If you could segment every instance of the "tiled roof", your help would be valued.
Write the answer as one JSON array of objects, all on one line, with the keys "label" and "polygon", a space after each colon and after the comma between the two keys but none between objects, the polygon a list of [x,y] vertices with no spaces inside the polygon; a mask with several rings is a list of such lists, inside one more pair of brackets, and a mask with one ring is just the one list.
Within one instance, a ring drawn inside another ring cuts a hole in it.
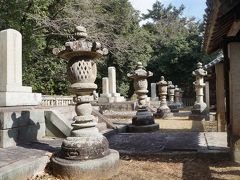
[{"label": "tiled roof", "polygon": [[215,59],[204,66],[204,70],[205,68],[206,70],[219,63],[225,60],[224,59],[224,58],[222,53],[220,53]]}]

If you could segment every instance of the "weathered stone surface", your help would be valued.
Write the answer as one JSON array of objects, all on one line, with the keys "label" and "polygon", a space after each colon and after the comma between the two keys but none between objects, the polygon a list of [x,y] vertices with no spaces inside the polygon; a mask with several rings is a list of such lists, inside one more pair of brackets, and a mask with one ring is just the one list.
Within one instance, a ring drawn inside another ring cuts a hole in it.
[{"label": "weathered stone surface", "polygon": [[48,134],[48,135],[52,135],[51,134],[57,137],[61,137],[66,136],[64,137],[70,136],[72,128],[71,125],[71,121],[68,120],[61,116],[57,111],[53,110],[51,111],[46,111],[44,112],[46,120],[46,127]]},{"label": "weathered stone surface", "polygon": [[147,155],[151,156],[156,155],[163,155],[164,153],[171,152],[175,155],[178,153],[185,152],[192,153],[190,152],[203,153],[224,153],[229,154],[229,149],[226,144],[227,140],[226,133],[220,134],[216,132],[216,133],[207,132],[203,133],[195,132],[178,132],[176,133],[121,133],[110,137],[109,142],[110,148],[114,148],[114,149],[118,150],[121,155],[141,155],[145,156]]},{"label": "weathered stone surface", "polygon": [[56,140],[45,139],[40,142],[37,142],[25,144],[21,144],[18,146],[6,148],[0,148],[0,179],[3,180],[29,179],[36,174],[40,172],[43,172],[46,166],[49,161],[49,156],[52,152],[56,152],[59,148],[61,142],[62,141],[54,139]]},{"label": "weathered stone surface", "polygon": [[94,137],[96,136],[88,137],[90,136],[82,137],[69,137],[63,141],[62,146],[62,148],[59,154],[59,157],[63,159],[74,160],[87,160],[101,158],[109,154],[110,153],[107,140],[103,135]]},{"label": "weathered stone surface", "polygon": [[22,126],[15,128],[0,130],[0,148],[5,148],[15,146],[20,143],[27,143],[41,139],[45,136],[45,123],[37,123],[33,125],[23,126]]},{"label": "weathered stone surface", "polygon": [[21,111],[20,109],[18,110],[13,111],[10,109],[6,109],[6,111],[0,111],[0,128],[1,130],[14,128],[26,126],[30,125],[34,125],[37,123],[45,123],[44,110],[40,109],[24,110]]},{"label": "weathered stone surface", "polygon": [[22,110],[13,111],[6,108],[5,107],[5,111],[0,112],[0,147],[4,148],[14,146],[19,143],[27,143],[35,140],[40,139],[45,136],[45,124],[44,111],[40,109],[25,110],[21,111]]},{"label": "weathered stone surface", "polygon": [[91,160],[83,161],[75,161],[63,159],[57,157],[53,157],[52,160],[54,164],[53,165],[53,171],[55,175],[60,176],[64,179],[69,180],[79,180],[79,178],[88,180],[97,179],[107,179],[117,174],[118,174],[119,158],[119,154],[118,152],[114,150],[110,150],[109,154],[101,158]]},{"label": "weathered stone surface", "polygon": [[22,38],[21,33],[13,29],[8,29],[6,30],[0,31],[0,66],[1,70],[0,83],[0,106],[9,106],[32,105],[37,105],[41,103],[41,94],[37,93],[32,93],[32,88],[28,87],[22,86]]}]

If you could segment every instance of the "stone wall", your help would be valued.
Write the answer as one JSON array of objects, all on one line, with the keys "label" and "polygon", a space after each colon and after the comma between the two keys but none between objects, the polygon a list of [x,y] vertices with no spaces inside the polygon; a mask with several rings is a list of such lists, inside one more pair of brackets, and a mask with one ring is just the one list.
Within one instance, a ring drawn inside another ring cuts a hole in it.
[{"label": "stone wall", "polygon": [[25,143],[33,141],[40,139],[45,136],[45,123],[44,110],[40,109],[24,108],[19,107],[14,109],[12,108],[2,108],[0,111],[0,148],[4,148],[14,146],[17,144]]}]

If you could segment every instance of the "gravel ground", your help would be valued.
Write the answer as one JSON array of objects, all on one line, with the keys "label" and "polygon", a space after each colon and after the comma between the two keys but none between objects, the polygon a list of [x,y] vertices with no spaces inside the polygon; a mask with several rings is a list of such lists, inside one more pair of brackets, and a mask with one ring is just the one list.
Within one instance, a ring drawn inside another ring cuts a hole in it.
[{"label": "gravel ground", "polygon": [[[219,160],[218,162],[204,159],[173,159],[163,160],[155,158],[150,160],[141,158],[137,159],[130,159],[126,157],[120,161],[119,174],[111,178],[110,180],[165,180],[172,179],[176,180],[180,179],[191,180],[196,180],[219,179],[240,180],[240,165],[229,161],[223,161]],[[58,178],[52,176],[47,173],[42,173],[31,180],[50,180],[61,179],[60,177]]]}]

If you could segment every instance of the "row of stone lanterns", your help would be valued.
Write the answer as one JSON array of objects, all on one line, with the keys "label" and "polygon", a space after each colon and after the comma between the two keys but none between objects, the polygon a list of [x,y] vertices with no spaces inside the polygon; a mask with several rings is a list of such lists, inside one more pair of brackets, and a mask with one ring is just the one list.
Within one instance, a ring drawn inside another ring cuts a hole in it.
[{"label": "row of stone lanterns", "polygon": [[[93,92],[98,87],[95,83],[97,72],[97,68],[95,60],[100,57],[107,54],[107,49],[102,48],[101,44],[97,42],[91,42],[87,40],[87,33],[85,28],[79,25],[76,29],[74,36],[77,40],[65,43],[65,49],[61,51],[58,49],[54,49],[53,54],[68,61],[68,65],[67,70],[69,79],[71,83],[70,91],[75,94],[74,101],[76,103],[75,108],[77,116],[73,117],[74,122],[72,126],[71,136],[66,138],[62,144],[60,152],[54,155],[52,159],[53,165],[53,172],[55,175],[59,175],[64,179],[79,179],[80,177],[83,179],[99,179],[108,178],[116,174],[119,160],[119,154],[117,151],[109,149],[109,145],[108,141],[99,131],[96,126],[97,122],[92,114],[92,106],[90,102],[94,101]],[[129,132],[144,132],[157,131],[159,128],[159,124],[154,123],[154,118],[151,112],[148,111],[146,103],[148,83],[147,78],[153,75],[153,73],[144,69],[142,63],[138,62],[136,69],[132,74],[127,75],[134,80],[134,88],[137,95],[138,105],[136,116],[133,117],[132,124],[128,126]],[[161,101],[160,106],[157,111],[157,115],[161,117],[169,116],[171,112],[166,100],[167,92],[169,89],[170,99],[170,105],[174,101],[173,97],[176,96],[177,107],[180,103],[180,90],[178,87],[174,87],[171,82],[167,83],[162,75],[160,80],[157,84],[159,88],[160,99]],[[204,87],[203,78],[207,73],[201,68],[201,64],[198,64],[198,69],[192,73],[197,76],[195,84],[197,95],[197,101],[196,101],[192,111],[194,113],[200,113],[205,112],[206,107],[203,101],[203,92],[202,88]]]}]

